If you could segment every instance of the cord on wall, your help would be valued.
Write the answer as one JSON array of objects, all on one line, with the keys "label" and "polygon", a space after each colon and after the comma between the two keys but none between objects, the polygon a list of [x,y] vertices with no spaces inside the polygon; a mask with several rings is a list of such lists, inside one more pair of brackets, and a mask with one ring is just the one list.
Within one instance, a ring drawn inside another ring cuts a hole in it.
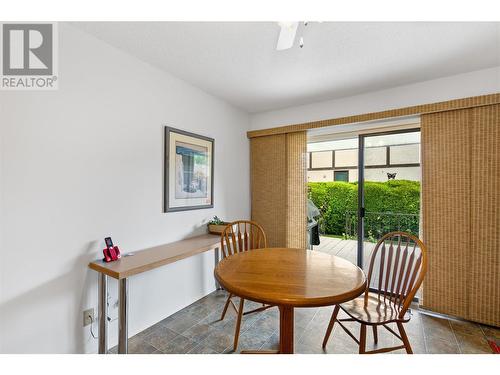
[{"label": "cord on wall", "polygon": [[89,314],[88,316],[91,322],[89,326],[90,326],[90,332],[92,336],[94,339],[98,339],[98,335],[97,337],[93,332],[93,325],[94,321],[93,317]]},{"label": "cord on wall", "polygon": [[[90,326],[90,331],[91,335],[94,339],[98,339],[98,336],[94,334],[93,330],[93,326],[94,320],[90,314],[89,313],[88,317],[91,322],[89,326]],[[108,322],[112,322],[118,319],[119,318],[113,318],[113,319],[108,316],[107,317]]]}]

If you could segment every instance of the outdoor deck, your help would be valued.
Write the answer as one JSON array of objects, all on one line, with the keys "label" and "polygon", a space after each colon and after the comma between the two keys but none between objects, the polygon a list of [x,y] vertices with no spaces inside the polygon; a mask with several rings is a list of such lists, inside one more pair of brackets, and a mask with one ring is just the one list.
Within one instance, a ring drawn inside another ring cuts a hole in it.
[{"label": "outdoor deck", "polygon": [[[320,236],[320,245],[312,247],[315,250],[320,251],[329,254],[339,256],[355,264],[357,263],[357,240],[346,240],[339,238]],[[369,260],[371,259],[372,252],[376,244],[371,242],[365,242],[364,245],[363,262],[364,266],[363,269],[366,270],[369,264]]]}]

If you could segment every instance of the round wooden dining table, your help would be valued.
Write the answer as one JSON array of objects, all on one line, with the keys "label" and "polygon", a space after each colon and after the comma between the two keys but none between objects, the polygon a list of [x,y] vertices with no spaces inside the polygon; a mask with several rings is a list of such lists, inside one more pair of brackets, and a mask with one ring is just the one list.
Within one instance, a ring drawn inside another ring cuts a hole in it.
[{"label": "round wooden dining table", "polygon": [[225,258],[215,267],[215,276],[219,283],[229,292],[242,298],[266,304],[278,306],[280,313],[280,338],[279,353],[286,354],[294,353],[294,307],[318,307],[339,304],[355,298],[362,294],[366,287],[366,280],[364,272],[358,267],[348,261],[336,256],[310,250],[286,248],[266,248],[241,252]]}]

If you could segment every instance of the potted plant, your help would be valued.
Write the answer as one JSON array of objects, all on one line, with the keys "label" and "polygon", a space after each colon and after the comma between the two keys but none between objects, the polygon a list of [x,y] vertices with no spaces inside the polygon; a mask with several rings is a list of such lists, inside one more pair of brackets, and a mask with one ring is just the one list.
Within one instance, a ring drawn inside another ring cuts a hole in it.
[{"label": "potted plant", "polygon": [[221,234],[228,223],[229,222],[225,222],[221,219],[214,215],[213,219],[208,222],[208,229],[209,233],[216,234]]}]

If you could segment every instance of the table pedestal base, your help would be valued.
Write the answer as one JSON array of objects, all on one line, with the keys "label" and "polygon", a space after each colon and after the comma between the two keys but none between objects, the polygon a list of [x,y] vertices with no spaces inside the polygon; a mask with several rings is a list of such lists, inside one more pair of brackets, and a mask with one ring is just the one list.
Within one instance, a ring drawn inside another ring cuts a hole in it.
[{"label": "table pedestal base", "polygon": [[279,306],[280,314],[280,345],[279,350],[280,354],[293,354],[294,350],[294,308],[287,306]]},{"label": "table pedestal base", "polygon": [[247,350],[241,351],[241,354],[294,354],[294,308],[287,306],[279,306],[280,316],[280,337],[279,350]]}]

